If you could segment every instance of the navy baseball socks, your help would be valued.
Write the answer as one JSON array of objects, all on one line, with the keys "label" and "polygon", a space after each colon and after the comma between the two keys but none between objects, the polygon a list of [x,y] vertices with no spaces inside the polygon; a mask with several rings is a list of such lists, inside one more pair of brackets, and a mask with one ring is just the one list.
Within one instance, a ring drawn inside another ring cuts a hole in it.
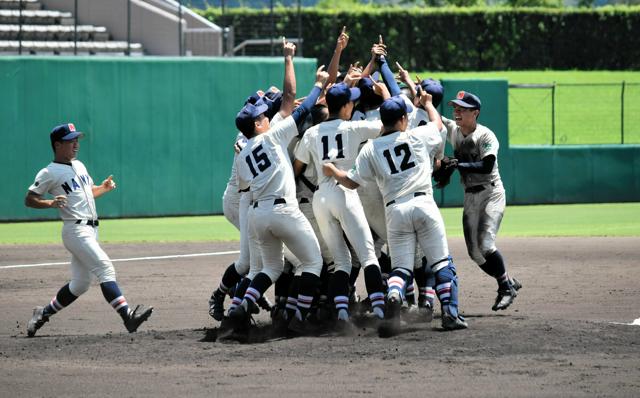
[{"label": "navy baseball socks", "polygon": [[53,297],[49,304],[44,307],[39,306],[34,309],[32,317],[29,321],[27,327],[27,331],[28,337],[33,337],[37,331],[47,322],[48,322],[50,317],[69,305],[79,297],[74,295],[70,292],[69,284],[65,284],[58,292],[55,297]]},{"label": "navy baseball socks", "polygon": [[492,308],[493,311],[504,310],[512,304],[517,295],[516,282],[518,290],[521,286],[521,284],[515,280],[512,282],[508,275],[504,261],[499,251],[497,250],[485,257],[486,262],[480,267],[488,273],[492,271],[492,276],[498,281],[498,293]]},{"label": "navy baseball socks", "polygon": [[436,293],[441,303],[442,309],[442,315],[441,317],[443,329],[448,330],[466,329],[468,325],[458,312],[458,285],[455,267],[452,261],[451,256],[445,261],[449,261],[447,265],[435,273],[436,285]]},{"label": "navy baseball socks", "polygon": [[147,307],[139,305],[133,310],[130,309],[128,304],[121,292],[116,281],[109,281],[100,284],[103,295],[106,300],[122,318],[125,326],[129,333],[137,331],[138,327],[149,318],[153,311],[153,307]]},{"label": "navy baseball socks", "polygon": [[384,338],[390,337],[399,333],[400,329],[400,313],[405,293],[407,282],[412,279],[411,272],[407,270],[399,268],[395,268],[391,272],[387,281],[388,287],[386,298],[386,306],[385,319],[378,324],[378,333],[379,337]]},{"label": "navy baseball socks", "polygon": [[366,288],[371,304],[373,314],[380,319],[384,319],[384,314],[385,296],[384,292],[385,290],[380,267],[375,264],[370,264],[364,268],[365,284]]},{"label": "navy baseball socks", "polygon": [[333,298],[338,321],[349,322],[349,300],[348,296],[349,292],[349,274],[346,272],[338,270],[333,272],[329,277],[329,296]]},{"label": "navy baseball socks", "polygon": [[238,273],[235,267],[235,263],[228,266],[224,273],[219,286],[212,294],[209,300],[209,315],[219,322],[224,318],[224,303],[225,297],[229,292],[230,287],[234,286],[243,278]]}]

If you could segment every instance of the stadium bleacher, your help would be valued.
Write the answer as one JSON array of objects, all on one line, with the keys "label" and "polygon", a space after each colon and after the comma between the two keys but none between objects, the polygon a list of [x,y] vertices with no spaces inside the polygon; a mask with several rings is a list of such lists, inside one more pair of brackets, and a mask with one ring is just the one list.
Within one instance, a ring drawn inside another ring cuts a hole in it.
[{"label": "stadium bleacher", "polygon": [[46,10],[38,0],[0,0],[0,55],[15,55],[19,54],[42,55],[72,55],[76,53],[80,55],[125,55],[129,53],[133,55],[143,55],[143,46],[139,43],[130,43],[110,40],[110,35],[105,27],[89,25],[76,25],[73,13],[54,10]]}]

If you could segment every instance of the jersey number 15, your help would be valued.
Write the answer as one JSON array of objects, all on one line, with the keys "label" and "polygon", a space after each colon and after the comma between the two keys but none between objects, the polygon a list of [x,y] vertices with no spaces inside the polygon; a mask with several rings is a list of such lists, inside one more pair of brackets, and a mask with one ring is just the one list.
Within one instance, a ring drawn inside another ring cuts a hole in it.
[{"label": "jersey number 15", "polygon": [[247,155],[245,159],[252,174],[254,178],[258,176],[254,162],[260,172],[264,171],[271,166],[271,162],[268,157],[266,153],[262,152],[264,146],[259,145],[252,151],[251,155]]}]

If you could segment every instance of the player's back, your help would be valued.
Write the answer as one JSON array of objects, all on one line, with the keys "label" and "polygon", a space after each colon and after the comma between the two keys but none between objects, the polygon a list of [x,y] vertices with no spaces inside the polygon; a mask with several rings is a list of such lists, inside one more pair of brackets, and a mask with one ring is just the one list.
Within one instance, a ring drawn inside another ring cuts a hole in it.
[{"label": "player's back", "polygon": [[332,178],[324,176],[322,172],[322,164],[332,162],[341,170],[348,170],[353,167],[361,143],[378,135],[382,124],[378,121],[346,121],[339,119],[334,119],[319,124],[306,131],[300,150],[309,153],[305,156],[296,156],[300,159],[310,160],[316,170],[319,185],[328,184],[336,184]]},{"label": "player's back", "polygon": [[381,192],[386,203],[411,193],[422,192],[432,195],[431,176],[432,169],[430,155],[440,144],[439,135],[434,126],[422,126],[413,130],[389,134],[371,141],[364,147],[356,164],[357,171],[363,176],[369,175],[374,178]]},{"label": "player's back", "polygon": [[297,133],[295,121],[290,117],[271,128],[268,132],[251,138],[236,159],[239,189],[243,190],[250,187],[252,201],[272,200],[282,198],[289,202],[296,202],[296,190],[294,177],[290,159],[287,150],[287,146],[291,140]]}]

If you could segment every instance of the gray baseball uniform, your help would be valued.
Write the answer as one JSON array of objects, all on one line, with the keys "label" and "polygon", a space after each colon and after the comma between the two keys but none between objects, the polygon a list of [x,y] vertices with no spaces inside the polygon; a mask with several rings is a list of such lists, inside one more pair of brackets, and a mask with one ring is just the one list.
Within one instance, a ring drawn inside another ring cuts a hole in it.
[{"label": "gray baseball uniform", "polygon": [[490,155],[496,156],[496,160],[492,171],[488,174],[474,173],[461,173],[461,182],[465,190],[463,220],[464,235],[469,255],[479,266],[485,263],[485,256],[496,250],[495,240],[504,212],[506,203],[505,192],[499,173],[497,159],[499,143],[494,133],[485,126],[478,124],[474,132],[465,137],[453,120],[443,119],[448,131],[448,139],[454,150],[454,156],[461,162],[477,162]]}]

